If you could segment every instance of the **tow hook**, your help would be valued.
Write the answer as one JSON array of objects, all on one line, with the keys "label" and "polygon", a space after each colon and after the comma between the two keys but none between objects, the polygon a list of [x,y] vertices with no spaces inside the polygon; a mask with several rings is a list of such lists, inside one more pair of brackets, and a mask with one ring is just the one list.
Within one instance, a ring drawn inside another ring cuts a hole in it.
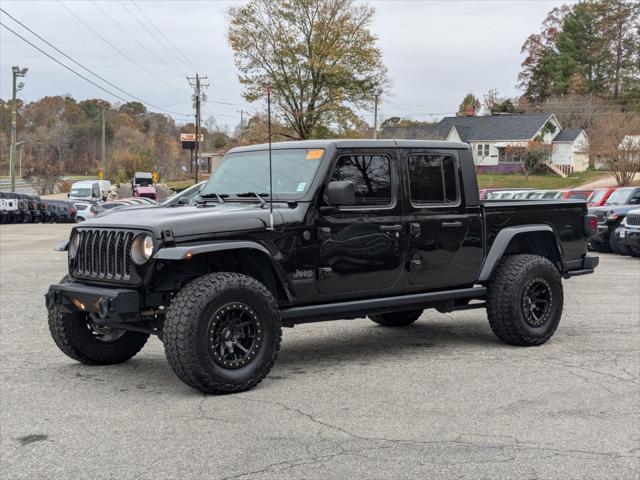
[{"label": "tow hook", "polygon": [[110,308],[110,299],[102,297],[96,302],[97,310],[98,310],[97,314],[100,319],[103,320],[107,318]]}]

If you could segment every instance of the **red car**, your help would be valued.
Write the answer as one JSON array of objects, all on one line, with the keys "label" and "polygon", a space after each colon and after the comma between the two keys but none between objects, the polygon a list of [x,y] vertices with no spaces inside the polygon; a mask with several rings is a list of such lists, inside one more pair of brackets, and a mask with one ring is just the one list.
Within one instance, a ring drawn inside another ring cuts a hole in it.
[{"label": "red car", "polygon": [[563,193],[561,197],[563,199],[568,199],[587,200],[592,194],[593,190],[589,189],[576,189],[572,190],[568,190]]},{"label": "red car", "polygon": [[591,195],[588,199],[588,207],[596,207],[603,206],[606,202],[610,196],[616,189],[614,186],[610,188],[601,188],[595,189]]}]

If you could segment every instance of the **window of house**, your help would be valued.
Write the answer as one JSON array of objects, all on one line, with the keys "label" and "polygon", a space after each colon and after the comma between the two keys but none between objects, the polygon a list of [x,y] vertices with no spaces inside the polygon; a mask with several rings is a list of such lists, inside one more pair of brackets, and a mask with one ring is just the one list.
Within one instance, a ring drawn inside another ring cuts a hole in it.
[{"label": "window of house", "polygon": [[413,204],[456,203],[458,199],[458,193],[457,189],[455,160],[451,156],[437,155],[410,155],[408,159],[408,165],[410,188],[410,197]]},{"label": "window of house", "polygon": [[477,147],[477,155],[478,157],[482,156],[483,152],[483,146],[482,144],[478,144]]},{"label": "window of house", "polygon": [[499,163],[522,163],[522,158],[524,154],[525,149],[521,147],[514,147],[510,148],[498,148],[498,157]]},{"label": "window of house", "polygon": [[489,156],[490,154],[490,146],[489,144],[485,144],[484,147],[484,156]]},{"label": "window of house", "polygon": [[390,160],[387,156],[373,155],[347,155],[339,158],[335,166],[330,181],[352,181],[355,186],[355,206],[381,206],[390,205],[392,200],[391,187],[391,175]]}]

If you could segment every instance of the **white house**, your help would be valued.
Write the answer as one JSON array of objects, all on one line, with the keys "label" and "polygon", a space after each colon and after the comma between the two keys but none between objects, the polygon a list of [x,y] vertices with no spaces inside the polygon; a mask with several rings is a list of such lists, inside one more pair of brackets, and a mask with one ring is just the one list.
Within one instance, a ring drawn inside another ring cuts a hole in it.
[{"label": "white house", "polygon": [[439,123],[434,136],[452,141],[467,142],[472,147],[474,160],[480,172],[493,173],[521,173],[521,156],[524,148],[530,141],[537,140],[552,146],[550,164],[557,167],[553,169],[568,173],[575,171],[585,171],[588,167],[588,137],[583,129],[563,129],[555,115],[546,113],[534,113],[530,114],[501,114],[485,116],[444,117]]}]

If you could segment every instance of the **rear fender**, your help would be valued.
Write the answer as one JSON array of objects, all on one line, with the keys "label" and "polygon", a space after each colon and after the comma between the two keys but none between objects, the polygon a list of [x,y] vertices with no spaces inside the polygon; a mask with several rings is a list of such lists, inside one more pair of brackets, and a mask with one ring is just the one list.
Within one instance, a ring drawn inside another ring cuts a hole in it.
[{"label": "rear fender", "polygon": [[548,258],[557,265],[562,265],[562,251],[555,232],[551,226],[544,224],[530,224],[532,225],[515,226],[502,229],[497,235],[486,257],[478,278],[478,282],[481,283],[488,281],[495,268],[498,264],[513,241],[517,241],[519,237],[534,234],[542,234],[550,239],[553,251],[549,252],[553,258]]}]

